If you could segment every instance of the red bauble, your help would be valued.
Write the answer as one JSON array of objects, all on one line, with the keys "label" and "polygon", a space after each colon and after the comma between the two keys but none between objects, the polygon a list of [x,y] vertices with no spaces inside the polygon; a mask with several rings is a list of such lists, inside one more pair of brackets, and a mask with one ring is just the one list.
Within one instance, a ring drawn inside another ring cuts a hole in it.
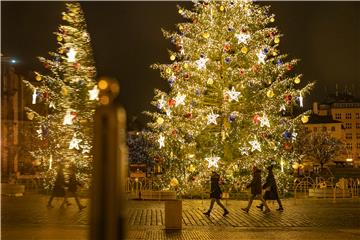
[{"label": "red bauble", "polygon": [[284,98],[287,104],[290,104],[292,100],[292,96],[290,95],[286,95]]},{"label": "red bauble", "polygon": [[44,92],[43,94],[43,98],[46,102],[47,100],[48,102],[49,94],[48,92]]},{"label": "red bauble", "polygon": [[44,66],[47,70],[50,66],[48,63],[45,63]]},{"label": "red bauble", "polygon": [[253,119],[253,123],[256,124],[258,124],[260,121],[261,117],[257,114],[255,115],[254,115]]},{"label": "red bauble", "polygon": [[177,72],[180,70],[180,66],[177,64],[176,63],[173,67],[173,69],[176,73]]},{"label": "red bauble", "polygon": [[71,115],[74,121],[75,118],[76,120],[77,114],[76,112],[71,112]]},{"label": "red bauble", "polygon": [[228,43],[224,45],[224,51],[226,52],[230,51],[231,48],[230,43],[229,45]]},{"label": "red bauble", "polygon": [[191,112],[189,112],[183,115],[185,116],[183,117],[187,118],[191,118],[192,117],[192,113]]},{"label": "red bauble", "polygon": [[252,71],[255,72],[258,70],[259,66],[257,65],[253,65],[252,67]]},{"label": "red bauble", "polygon": [[76,69],[79,69],[81,65],[79,64],[81,63],[75,63],[74,66]]},{"label": "red bauble", "polygon": [[291,66],[293,65],[289,64],[287,66],[287,70],[290,71],[291,71],[293,67]]},{"label": "red bauble", "polygon": [[175,128],[172,132],[173,135],[176,136],[177,132]]},{"label": "red bauble", "polygon": [[174,106],[176,102],[175,99],[171,99],[168,101],[168,105],[171,107]]},{"label": "red bauble", "polygon": [[242,76],[246,73],[245,72],[242,68],[240,71],[240,75]]},{"label": "red bauble", "polygon": [[184,76],[185,79],[189,79],[190,78],[190,74],[189,73],[185,73]]}]

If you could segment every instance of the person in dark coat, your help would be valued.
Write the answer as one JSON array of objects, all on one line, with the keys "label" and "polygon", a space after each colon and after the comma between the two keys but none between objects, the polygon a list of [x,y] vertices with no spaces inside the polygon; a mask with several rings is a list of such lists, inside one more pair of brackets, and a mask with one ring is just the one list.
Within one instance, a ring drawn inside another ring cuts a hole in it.
[{"label": "person in dark coat", "polygon": [[256,196],[260,196],[259,197],[265,207],[265,213],[270,212],[270,210],[268,206],[262,196],[261,174],[261,172],[262,171],[255,166],[253,168],[253,178],[250,184],[247,185],[247,188],[251,188],[251,195],[248,204],[249,205],[245,208],[240,208],[247,213],[248,213],[249,210],[252,204],[252,203]]},{"label": "person in dark coat", "polygon": [[65,179],[62,165],[61,164],[57,170],[57,173],[53,189],[52,188],[52,193],[47,205],[47,207],[52,208],[53,208],[52,203],[53,199],[56,197],[63,197],[64,199],[64,200],[61,206],[62,208],[67,202],[67,201],[65,189]]},{"label": "person in dark coat", "polygon": [[205,215],[209,217],[215,202],[224,210],[223,216],[225,216],[230,213],[229,212],[222,203],[221,200],[220,202],[222,192],[219,185],[219,181],[220,177],[219,174],[214,171],[212,171],[211,178],[211,190],[210,195],[211,201],[210,206],[208,211],[203,213]]},{"label": "person in dark coat", "polygon": [[[279,207],[279,208],[275,210],[279,211],[283,211],[285,209],[283,209],[281,201],[278,194],[278,190],[274,175],[272,169],[273,171],[273,165],[271,165],[266,169],[268,170],[268,174],[265,182],[262,188],[265,189],[267,189],[263,197],[265,201],[270,200],[277,200]],[[263,204],[258,205],[260,206],[256,206],[259,208],[262,210],[263,210]]]},{"label": "person in dark coat", "polygon": [[67,185],[68,189],[68,190],[67,194],[74,197],[76,202],[79,209],[80,210],[84,209],[87,206],[81,205],[79,198],[77,194],[77,187],[82,185],[80,183],[77,179],[76,174],[76,170],[75,166],[71,166],[73,167],[70,167],[69,181]]}]

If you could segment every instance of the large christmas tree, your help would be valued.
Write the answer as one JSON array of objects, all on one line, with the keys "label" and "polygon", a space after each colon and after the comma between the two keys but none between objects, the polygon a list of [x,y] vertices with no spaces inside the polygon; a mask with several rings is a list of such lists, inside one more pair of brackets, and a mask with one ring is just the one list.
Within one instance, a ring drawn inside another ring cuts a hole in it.
[{"label": "large christmas tree", "polygon": [[85,185],[89,183],[91,170],[92,157],[91,148],[93,129],[93,116],[98,98],[98,91],[95,79],[96,71],[94,64],[89,34],[86,29],[85,17],[78,2],[66,3],[67,11],[62,13],[63,19],[67,24],[60,25],[55,35],[57,36],[58,47],[56,52],[49,52],[50,58],[38,57],[46,70],[44,74],[36,72],[36,83],[32,84],[28,81],[24,81],[33,92],[31,107],[26,108],[28,118],[33,121],[36,131],[33,142],[34,146],[33,156],[44,174],[44,188],[50,188],[53,184],[57,168],[61,163],[65,168],[65,172],[68,167],[75,166],[78,171],[77,175]]},{"label": "large christmas tree", "polygon": [[187,21],[177,25],[178,32],[163,31],[165,36],[175,45],[174,51],[169,50],[171,64],[154,64],[154,68],[159,69],[162,77],[170,83],[170,93],[156,90],[153,103],[159,111],[148,113],[154,121],[148,124],[153,133],[153,141],[157,141],[157,148],[153,152],[155,159],[161,163],[164,169],[164,174],[161,179],[163,187],[175,186],[184,192],[198,185],[203,185],[208,178],[209,169],[215,169],[220,172],[229,188],[241,186],[249,180],[251,168],[255,165],[265,170],[268,165],[275,164],[278,170],[276,174],[286,182],[295,155],[292,151],[292,144],[296,139],[296,130],[301,121],[306,122],[306,114],[294,116],[294,108],[302,107],[304,95],[310,90],[312,83],[301,87],[301,74],[295,74],[293,70],[298,60],[286,60],[286,55],[280,54],[279,47],[281,34],[274,25],[275,16],[269,13],[269,7],[256,5],[248,1],[195,1],[193,11],[179,7],[179,12]]}]

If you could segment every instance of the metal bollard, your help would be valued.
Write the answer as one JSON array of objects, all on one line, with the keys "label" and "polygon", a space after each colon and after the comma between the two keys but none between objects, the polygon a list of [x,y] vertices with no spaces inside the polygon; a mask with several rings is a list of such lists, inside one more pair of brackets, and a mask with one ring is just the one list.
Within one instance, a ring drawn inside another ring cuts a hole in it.
[{"label": "metal bollard", "polygon": [[94,146],[94,166],[92,190],[92,194],[90,228],[90,239],[95,240],[108,240],[125,239],[126,233],[126,194],[125,190],[127,181],[127,160],[126,131],[126,117],[125,110],[117,105],[108,102],[102,106],[98,107],[95,113]]}]

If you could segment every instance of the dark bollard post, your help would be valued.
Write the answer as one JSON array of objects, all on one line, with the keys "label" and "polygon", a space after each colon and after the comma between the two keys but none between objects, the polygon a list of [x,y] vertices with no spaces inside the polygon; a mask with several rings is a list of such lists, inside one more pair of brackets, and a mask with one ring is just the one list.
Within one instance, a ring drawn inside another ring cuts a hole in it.
[{"label": "dark bollard post", "polygon": [[109,80],[100,80],[98,85],[100,89],[100,100],[101,106],[96,109],[95,116],[94,147],[94,166],[92,190],[91,215],[90,224],[91,224],[90,235],[90,240],[108,240],[125,239],[126,229],[126,203],[125,190],[127,175],[127,161],[126,132],[126,117],[125,110],[111,101],[120,89],[116,82]]}]

